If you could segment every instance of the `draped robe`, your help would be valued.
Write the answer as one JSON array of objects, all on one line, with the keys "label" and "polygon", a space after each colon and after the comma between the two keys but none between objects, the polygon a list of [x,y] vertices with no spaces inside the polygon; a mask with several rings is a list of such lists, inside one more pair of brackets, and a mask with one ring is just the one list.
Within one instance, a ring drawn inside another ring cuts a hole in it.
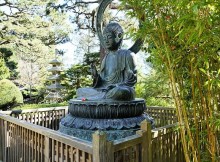
[{"label": "draped robe", "polygon": [[94,87],[88,88],[79,88],[77,91],[77,98],[80,99],[85,98],[89,100],[111,99],[116,100],[131,100],[135,98],[135,95],[134,86],[137,81],[136,70],[136,65],[134,57],[134,53],[128,50],[122,50],[120,49],[114,53],[110,53],[105,56],[102,62],[99,75],[96,79],[96,81]]}]

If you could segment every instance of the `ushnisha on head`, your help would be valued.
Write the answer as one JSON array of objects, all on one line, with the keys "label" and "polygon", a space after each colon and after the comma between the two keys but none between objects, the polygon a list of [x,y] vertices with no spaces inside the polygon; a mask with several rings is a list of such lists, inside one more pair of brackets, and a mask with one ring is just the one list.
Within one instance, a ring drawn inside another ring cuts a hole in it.
[{"label": "ushnisha on head", "polygon": [[115,50],[119,48],[121,46],[123,38],[123,33],[124,33],[122,28],[119,24],[115,22],[112,22],[108,24],[105,28],[103,32],[104,39],[105,43],[107,49],[111,50]]}]

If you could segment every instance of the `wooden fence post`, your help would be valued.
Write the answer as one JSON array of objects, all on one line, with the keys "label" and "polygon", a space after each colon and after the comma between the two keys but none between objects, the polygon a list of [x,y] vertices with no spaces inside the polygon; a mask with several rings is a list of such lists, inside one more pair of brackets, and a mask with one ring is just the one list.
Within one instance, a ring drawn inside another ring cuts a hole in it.
[{"label": "wooden fence post", "polygon": [[0,119],[0,162],[3,162],[3,151],[4,147],[3,149],[4,145],[4,131],[3,120]]},{"label": "wooden fence post", "polygon": [[7,121],[4,121],[3,134],[3,138],[4,136],[3,141],[3,162],[7,162],[7,153],[8,139],[8,132],[7,123],[8,125]]},{"label": "wooden fence post", "polygon": [[145,120],[141,122],[141,130],[136,132],[138,133],[137,134],[143,135],[142,136],[142,148],[141,152],[142,162],[150,162],[154,161],[152,159],[152,141],[151,128],[151,124],[146,120]]},{"label": "wooden fence post", "polygon": [[114,151],[113,144],[112,142],[108,142],[106,136],[106,134],[102,131],[96,131],[93,135],[93,162],[113,162],[114,160]]},{"label": "wooden fence post", "polygon": [[45,147],[44,150],[45,148],[44,153],[44,161],[46,162],[50,162],[50,138],[45,136],[45,142],[44,140],[45,144]]}]

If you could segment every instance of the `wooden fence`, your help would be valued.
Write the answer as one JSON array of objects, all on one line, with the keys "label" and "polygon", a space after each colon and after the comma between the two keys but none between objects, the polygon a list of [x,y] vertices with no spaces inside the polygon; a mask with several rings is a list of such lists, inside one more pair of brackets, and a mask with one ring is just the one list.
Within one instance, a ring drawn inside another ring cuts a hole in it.
[{"label": "wooden fence", "polygon": [[92,161],[92,144],[88,142],[73,138],[56,131],[24,121],[5,115],[0,114],[0,137],[1,135],[0,142],[1,146],[0,157],[0,161],[7,162],[65,162],[69,161],[72,162],[76,161],[90,162]]},{"label": "wooden fence", "polygon": [[[4,111],[0,111],[0,113],[12,116],[13,117],[38,125],[55,130],[59,130],[59,125],[60,119],[64,117],[68,112],[68,108],[69,107],[66,106],[62,107],[58,107],[44,108],[34,109],[20,110]],[[156,127],[160,127],[176,123],[177,121],[176,112],[174,108],[155,107],[151,106],[152,107],[147,107],[146,111],[144,111],[154,118]]]},{"label": "wooden fence", "polygon": [[4,111],[0,111],[1,114],[9,115],[16,118],[27,121],[28,122],[54,130],[58,130],[59,129],[59,125],[60,119],[64,117],[68,112],[68,106],[64,106],[62,107],[41,108],[35,109],[20,110]]},{"label": "wooden fence", "polygon": [[[0,161],[6,162],[73,162],[71,161],[80,162],[124,162],[122,161],[131,162],[159,162],[163,161],[170,162],[184,162],[183,152],[180,141],[180,137],[178,131],[174,129],[178,124],[173,124],[151,130],[151,126],[145,121],[141,124],[141,129],[137,133],[137,134],[123,139],[112,141],[106,141],[106,135],[101,132],[96,132],[93,136],[93,143],[81,140],[47,128],[57,129],[53,127],[44,128],[50,125],[48,120],[50,119],[52,124],[53,120],[60,120],[61,117],[66,114],[66,108],[58,108],[60,113],[55,112],[53,117],[49,114],[54,114],[49,111],[55,111],[53,108],[51,109],[47,109],[47,112],[43,111],[38,111],[29,116],[22,114],[29,113],[28,110],[21,112],[21,114],[11,117],[0,112],[0,147]],[[47,117],[39,117],[42,112]],[[41,119],[49,124],[42,124]],[[63,114],[61,113],[61,109],[65,109]],[[27,116],[21,119],[20,117],[20,116]],[[158,125],[160,120],[156,120]],[[156,111],[151,110],[156,114]],[[147,109],[154,109],[152,107]],[[42,125],[42,126],[35,125],[37,124]],[[161,114],[157,116],[162,116],[162,113]],[[20,120],[23,119],[27,121]]]},{"label": "wooden fence", "polygon": [[150,116],[154,118],[156,125],[156,127],[160,127],[176,123],[177,122],[176,111],[174,108],[169,108],[159,107],[153,106],[155,107],[147,107],[146,111],[144,111],[150,115]]}]

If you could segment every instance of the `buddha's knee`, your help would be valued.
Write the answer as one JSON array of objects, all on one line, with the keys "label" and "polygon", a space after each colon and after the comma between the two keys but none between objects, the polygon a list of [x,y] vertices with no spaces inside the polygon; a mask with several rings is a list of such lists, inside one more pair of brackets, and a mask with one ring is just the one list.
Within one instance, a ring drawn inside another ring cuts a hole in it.
[{"label": "buddha's knee", "polygon": [[135,95],[135,92],[133,88],[131,87],[116,87],[114,88],[108,92],[107,93],[105,97],[107,98],[105,99],[121,100],[133,100]]}]

